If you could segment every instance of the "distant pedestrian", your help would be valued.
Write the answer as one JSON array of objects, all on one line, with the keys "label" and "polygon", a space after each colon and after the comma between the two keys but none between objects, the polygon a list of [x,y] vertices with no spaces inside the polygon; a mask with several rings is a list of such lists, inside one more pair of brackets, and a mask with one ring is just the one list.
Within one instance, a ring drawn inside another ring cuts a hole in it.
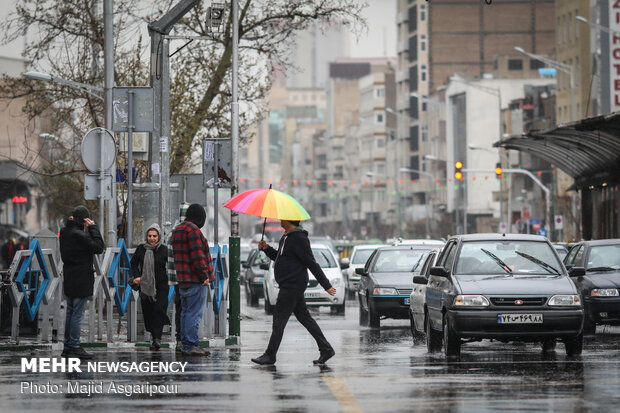
[{"label": "distant pedestrian", "polygon": [[273,315],[272,333],[265,353],[259,357],[251,359],[255,364],[270,365],[276,363],[276,354],[279,348],[285,327],[291,315],[294,314],[297,319],[308,331],[316,341],[319,349],[320,355],[318,359],[313,361],[314,364],[323,364],[335,355],[335,351],[325,337],[320,328],[309,312],[305,301],[304,292],[308,283],[307,269],[311,272],[328,294],[335,295],[336,291],[332,286],[319,265],[315,260],[311,249],[307,231],[303,230],[299,225],[299,221],[280,220],[285,232],[279,242],[278,251],[271,247],[263,239],[259,243],[258,248],[264,251],[269,258],[275,261],[274,268],[275,281],[279,284],[279,291]]},{"label": "distant pedestrian", "polygon": [[[178,283],[176,275],[176,270],[174,264],[174,254],[172,246],[172,233],[170,233],[167,240],[168,248],[168,261],[167,266],[168,284],[175,289],[174,299],[175,309],[175,325],[176,351],[180,352],[182,351],[181,332],[181,300],[180,295],[178,292]],[[179,215],[179,221],[175,222],[175,226],[186,220],[186,215],[189,204],[187,203],[180,204]]]},{"label": "distant pedestrian", "polygon": [[102,253],[104,249],[104,243],[101,235],[96,225],[90,218],[90,214],[87,208],[81,205],[74,208],[71,215],[68,219],[66,225],[60,232],[60,251],[63,264],[63,283],[66,302],[66,314],[64,348],[61,357],[78,357],[84,359],[91,359],[93,355],[85,351],[80,345],[81,323],[88,298],[93,295],[94,273],[94,255]]},{"label": "distant pedestrian", "polygon": [[151,350],[156,352],[160,349],[163,329],[164,325],[171,324],[167,314],[169,286],[166,271],[168,256],[168,248],[162,244],[159,224],[152,224],[146,231],[145,242],[137,247],[131,260],[131,266],[134,277],[131,284],[140,291],[141,306],[146,330],[151,333],[152,339]]},{"label": "distant pedestrian", "polygon": [[213,269],[208,242],[200,230],[205,225],[206,215],[204,208],[199,204],[192,204],[188,207],[185,221],[176,226],[172,233],[172,244],[177,283],[179,288],[178,292],[181,298],[181,331],[182,353],[186,355],[208,355],[209,353],[200,348],[199,327],[206,302],[209,283],[215,279]]},{"label": "distant pedestrian", "polygon": [[9,268],[12,262],[14,257],[17,250],[16,239],[12,237],[7,240],[7,241],[2,247],[0,251],[3,263],[3,268]]}]

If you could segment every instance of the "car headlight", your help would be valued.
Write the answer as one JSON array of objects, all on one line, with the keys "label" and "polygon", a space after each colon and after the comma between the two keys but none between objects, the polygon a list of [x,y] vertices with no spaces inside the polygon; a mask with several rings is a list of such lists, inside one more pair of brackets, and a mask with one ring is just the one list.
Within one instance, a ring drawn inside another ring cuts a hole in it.
[{"label": "car headlight", "polygon": [[396,289],[392,288],[385,288],[377,287],[379,288],[374,288],[373,293],[373,295],[377,296],[386,295],[397,295],[397,293]]},{"label": "car headlight", "polygon": [[591,290],[591,296],[596,297],[615,297],[619,296],[619,293],[617,289],[595,289]]},{"label": "car headlight", "polygon": [[489,301],[485,296],[481,295],[457,295],[454,300],[454,306],[470,306],[485,307],[490,305]]},{"label": "car headlight", "polygon": [[554,295],[549,299],[548,306],[581,306],[581,301],[579,295]]},{"label": "car headlight", "polygon": [[342,278],[338,277],[331,280],[330,281],[330,282],[333,287],[337,287],[341,285],[342,281]]}]

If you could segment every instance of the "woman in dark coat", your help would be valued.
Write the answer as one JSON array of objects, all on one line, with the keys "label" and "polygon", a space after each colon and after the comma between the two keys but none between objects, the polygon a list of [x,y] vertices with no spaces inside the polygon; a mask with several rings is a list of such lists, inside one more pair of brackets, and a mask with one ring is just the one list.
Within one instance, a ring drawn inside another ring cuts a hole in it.
[{"label": "woman in dark coat", "polygon": [[169,288],[166,267],[168,256],[168,250],[166,246],[162,245],[160,228],[156,223],[147,228],[146,237],[146,242],[137,247],[131,261],[132,272],[134,277],[132,281],[133,287],[139,289],[145,328],[152,336],[151,350],[156,351],[160,349],[163,326],[170,323],[167,313]]}]

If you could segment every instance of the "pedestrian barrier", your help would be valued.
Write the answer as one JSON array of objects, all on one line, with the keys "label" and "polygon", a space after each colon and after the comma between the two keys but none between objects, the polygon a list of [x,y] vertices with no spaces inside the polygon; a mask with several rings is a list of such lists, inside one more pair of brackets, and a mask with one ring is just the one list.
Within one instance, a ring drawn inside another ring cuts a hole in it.
[{"label": "pedestrian barrier", "polygon": [[[19,344],[20,311],[30,321],[38,320],[38,332],[36,340],[42,342],[61,341],[64,334],[64,303],[62,279],[62,260],[55,261],[53,249],[41,249],[39,242],[36,238],[30,244],[29,249],[17,251],[8,271],[3,274],[1,287],[8,292],[11,303],[11,344]],[[137,325],[138,316],[139,294],[130,287],[129,282],[133,277],[130,266],[130,260],[133,250],[127,248],[122,238],[115,247],[108,247],[103,255],[95,256],[93,294],[87,306],[88,342],[105,341],[109,343],[120,340],[137,343],[138,334]],[[200,332],[203,337],[226,337],[227,316],[226,311],[220,311],[227,308],[228,284],[228,275],[226,269],[227,247],[217,245],[210,250],[213,257],[216,280],[209,293]],[[173,338],[176,327],[174,323],[175,306],[174,301],[175,287],[171,286],[168,298],[169,308],[172,313],[171,322],[171,333]],[[0,319],[9,315],[1,313],[3,307],[0,304]],[[123,332],[123,319],[125,321],[126,339]],[[149,340],[149,334],[145,333],[144,339]]]}]

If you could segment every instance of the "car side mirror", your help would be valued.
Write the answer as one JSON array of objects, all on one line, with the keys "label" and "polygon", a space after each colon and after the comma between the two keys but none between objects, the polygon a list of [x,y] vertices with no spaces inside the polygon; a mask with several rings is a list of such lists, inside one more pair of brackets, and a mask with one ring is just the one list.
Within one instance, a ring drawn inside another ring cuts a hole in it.
[{"label": "car side mirror", "polygon": [[242,262],[242,267],[245,268],[249,268],[250,266],[250,265],[247,261],[243,261],[245,262]]},{"label": "car side mirror", "polygon": [[364,268],[356,268],[355,271],[355,273],[361,276],[362,276],[366,275],[366,271],[365,273]]},{"label": "car side mirror", "polygon": [[349,268],[349,264],[348,262],[344,262],[344,259],[342,263],[341,261],[341,269],[347,269]]},{"label": "car side mirror", "polygon": [[435,266],[430,268],[430,275],[432,275],[440,277],[447,278],[449,277],[449,273],[448,272],[444,267],[439,266]]},{"label": "car side mirror", "polygon": [[271,264],[267,263],[261,263],[260,265],[260,269],[263,270],[269,270],[269,265]]},{"label": "car side mirror", "polygon": [[413,277],[413,283],[416,284],[426,285],[427,284],[427,280],[426,277],[419,275],[417,275]]},{"label": "car side mirror", "polygon": [[584,276],[586,273],[586,271],[584,267],[571,267],[569,271],[569,276],[572,277]]}]

